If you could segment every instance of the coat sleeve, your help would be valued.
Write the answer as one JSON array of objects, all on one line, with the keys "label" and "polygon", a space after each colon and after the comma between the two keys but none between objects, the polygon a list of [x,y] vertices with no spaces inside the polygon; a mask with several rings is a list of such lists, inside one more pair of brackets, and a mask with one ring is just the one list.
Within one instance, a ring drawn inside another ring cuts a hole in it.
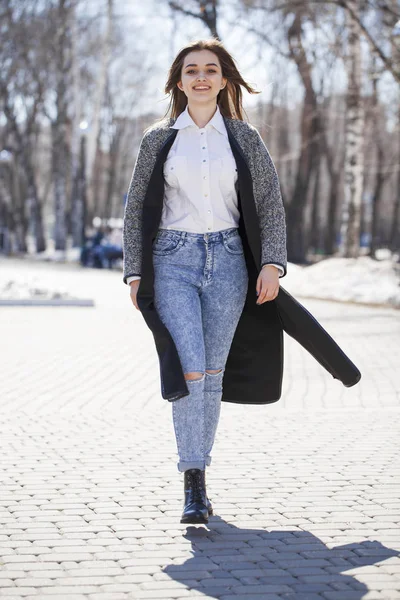
[{"label": "coat sleeve", "polygon": [[136,161],[128,190],[127,199],[125,206],[123,225],[123,281],[127,285],[127,278],[134,275],[141,276],[142,249],[142,215],[143,203],[147,188],[151,175],[151,166],[154,161],[154,153],[151,148],[151,132],[147,131],[143,136],[140,144]]},{"label": "coat sleeve", "polygon": [[271,263],[279,264],[283,267],[285,276],[287,271],[286,221],[279,181],[275,166],[265,145],[256,127],[250,126],[253,135],[252,168],[253,189],[256,207],[259,219],[262,251],[261,266]]}]

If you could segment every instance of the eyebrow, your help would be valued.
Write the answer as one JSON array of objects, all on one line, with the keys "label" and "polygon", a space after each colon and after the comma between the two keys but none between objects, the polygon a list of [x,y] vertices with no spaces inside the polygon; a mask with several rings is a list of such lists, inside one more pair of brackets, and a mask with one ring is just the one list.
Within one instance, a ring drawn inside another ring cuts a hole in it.
[{"label": "eyebrow", "polygon": [[[189,64],[184,67],[186,68],[191,67],[195,67],[199,65],[196,64]],[[215,63],[207,63],[206,66],[210,66],[212,65],[217,67],[219,66]]]}]

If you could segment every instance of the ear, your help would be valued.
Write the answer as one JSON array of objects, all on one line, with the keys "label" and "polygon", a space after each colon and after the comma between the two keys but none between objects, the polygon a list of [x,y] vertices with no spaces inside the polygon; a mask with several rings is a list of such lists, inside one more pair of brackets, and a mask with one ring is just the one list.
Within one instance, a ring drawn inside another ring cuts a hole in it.
[{"label": "ear", "polygon": [[180,91],[184,91],[183,90],[182,82],[180,80],[178,83],[177,81],[177,86]]},{"label": "ear", "polygon": [[227,84],[227,80],[226,78],[222,78],[221,90],[225,88]]}]

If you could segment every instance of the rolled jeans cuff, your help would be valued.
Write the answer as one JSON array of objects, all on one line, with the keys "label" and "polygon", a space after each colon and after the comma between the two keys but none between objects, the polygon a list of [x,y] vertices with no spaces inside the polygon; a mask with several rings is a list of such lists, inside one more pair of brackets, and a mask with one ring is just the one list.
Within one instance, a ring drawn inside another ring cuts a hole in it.
[{"label": "rolled jeans cuff", "polygon": [[180,461],[177,463],[178,469],[178,471],[183,472],[190,469],[196,469],[205,470],[206,464],[207,464],[207,460],[205,461]]}]

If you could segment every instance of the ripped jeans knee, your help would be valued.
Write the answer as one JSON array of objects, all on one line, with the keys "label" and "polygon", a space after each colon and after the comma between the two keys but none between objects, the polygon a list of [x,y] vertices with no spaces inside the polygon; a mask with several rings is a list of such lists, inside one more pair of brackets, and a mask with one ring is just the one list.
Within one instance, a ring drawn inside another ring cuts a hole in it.
[{"label": "ripped jeans knee", "polygon": [[185,379],[187,383],[202,382],[205,378],[205,374],[201,372],[189,372],[184,374]]}]

